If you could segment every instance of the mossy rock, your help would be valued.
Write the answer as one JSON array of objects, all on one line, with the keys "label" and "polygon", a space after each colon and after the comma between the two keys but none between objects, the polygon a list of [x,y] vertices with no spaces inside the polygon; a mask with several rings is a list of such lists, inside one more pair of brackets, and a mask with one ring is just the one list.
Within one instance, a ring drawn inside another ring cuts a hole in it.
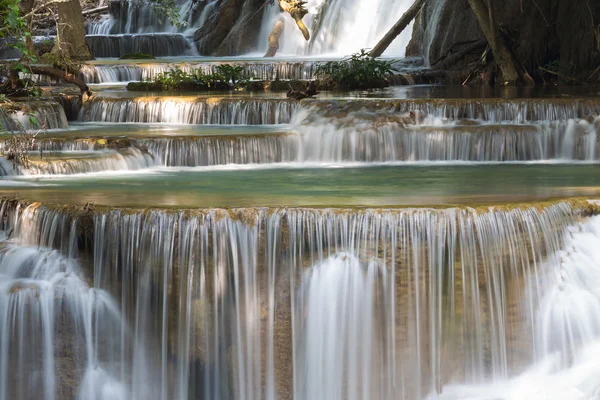
[{"label": "mossy rock", "polygon": [[150,54],[142,53],[134,53],[132,54],[127,54],[120,57],[119,60],[143,60],[153,59],[157,58]]}]

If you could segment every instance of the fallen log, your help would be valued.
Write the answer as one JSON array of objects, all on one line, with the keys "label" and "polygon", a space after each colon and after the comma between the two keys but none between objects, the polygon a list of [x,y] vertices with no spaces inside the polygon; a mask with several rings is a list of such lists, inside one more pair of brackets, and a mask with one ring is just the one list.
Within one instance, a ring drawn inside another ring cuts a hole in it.
[{"label": "fallen log", "polygon": [[276,22],[268,38],[268,49],[264,57],[274,57],[279,49],[279,41],[284,29],[285,24],[283,18],[279,18]]},{"label": "fallen log", "polygon": [[[70,83],[74,84],[79,87],[82,95],[91,96],[92,93],[87,84],[83,80],[79,79],[76,75],[66,71],[47,66],[31,65],[26,65],[25,68],[29,73],[37,75],[43,75],[48,76],[55,79],[59,79],[64,81]],[[15,82],[14,78],[16,73],[17,78],[18,76],[18,72],[21,70],[13,69],[11,72],[11,80]]]},{"label": "fallen log", "polygon": [[291,85],[289,85],[290,90],[288,91],[286,95],[288,98],[292,98],[297,100],[301,100],[307,98],[312,98],[318,94],[316,88],[316,84],[313,80],[307,84],[307,87],[305,91],[295,91]]},{"label": "fallen log", "polygon": [[427,1],[428,0],[416,0],[415,2],[402,16],[371,51],[371,56],[376,58],[381,56],[389,46],[404,30],[418,14]]},{"label": "fallen log", "polygon": [[486,48],[488,44],[485,39],[481,39],[470,43],[455,53],[451,54],[448,54],[444,57],[437,60],[431,64],[431,66],[440,69],[446,69],[454,65],[461,60],[466,56],[477,51],[482,50]]}]

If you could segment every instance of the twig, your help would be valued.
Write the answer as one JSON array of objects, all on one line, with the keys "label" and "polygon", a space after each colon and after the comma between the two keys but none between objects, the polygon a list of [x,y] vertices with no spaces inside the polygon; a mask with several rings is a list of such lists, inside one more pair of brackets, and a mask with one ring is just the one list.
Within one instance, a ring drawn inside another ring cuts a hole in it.
[{"label": "twig", "polygon": [[543,67],[538,67],[538,69],[547,73],[558,76],[565,79],[576,82],[580,84],[585,84],[585,83],[576,79],[562,74],[545,68]]}]

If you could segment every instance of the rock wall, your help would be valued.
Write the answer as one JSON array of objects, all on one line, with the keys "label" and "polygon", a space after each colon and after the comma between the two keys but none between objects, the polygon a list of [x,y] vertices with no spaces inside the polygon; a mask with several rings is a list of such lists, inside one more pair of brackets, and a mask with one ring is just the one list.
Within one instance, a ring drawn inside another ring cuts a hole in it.
[{"label": "rock wall", "polygon": [[[535,71],[538,67],[554,62],[560,62],[560,72],[570,76],[587,76],[600,65],[600,2],[593,0],[505,0],[492,2],[498,26],[505,34],[519,59],[529,71]],[[479,28],[475,15],[470,8],[468,0],[430,0],[417,19],[413,33],[413,37],[407,49],[407,55],[422,56],[432,64],[464,45],[484,37]],[[468,68],[469,57],[460,60],[453,68],[457,69]],[[474,58],[481,56],[480,52]]]},{"label": "rock wall", "polygon": [[212,55],[219,56],[244,54],[254,48],[260,31],[262,18],[265,7],[263,0],[221,0],[216,12],[211,15],[203,26],[196,32],[194,38],[200,55]]}]

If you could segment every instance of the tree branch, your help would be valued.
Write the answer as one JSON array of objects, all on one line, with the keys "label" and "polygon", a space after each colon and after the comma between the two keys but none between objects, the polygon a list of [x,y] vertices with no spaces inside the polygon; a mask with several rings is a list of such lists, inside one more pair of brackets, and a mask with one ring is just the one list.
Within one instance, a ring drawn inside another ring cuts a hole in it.
[{"label": "tree branch", "polygon": [[75,75],[66,71],[50,67],[45,66],[33,65],[27,65],[26,67],[32,74],[43,75],[48,76],[52,78],[59,79],[74,84],[79,87],[82,95],[92,96],[92,93],[87,84]]},{"label": "tree branch", "polygon": [[380,57],[393,41],[395,40],[417,15],[425,4],[427,0],[416,0],[414,4],[408,9],[396,23],[386,34],[372,50],[370,54],[373,57]]}]

